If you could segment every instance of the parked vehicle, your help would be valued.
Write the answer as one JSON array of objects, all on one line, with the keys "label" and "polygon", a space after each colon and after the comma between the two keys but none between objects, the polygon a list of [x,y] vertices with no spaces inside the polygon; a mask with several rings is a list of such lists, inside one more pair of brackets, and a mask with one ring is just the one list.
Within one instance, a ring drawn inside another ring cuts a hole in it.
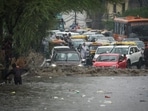
[{"label": "parked vehicle", "polygon": [[70,37],[72,38],[70,39],[83,39],[87,41],[88,39],[86,35],[75,35]]},{"label": "parked vehicle", "polygon": [[145,46],[144,42],[140,40],[138,39],[140,38],[124,38],[123,42],[124,41],[128,41],[135,42],[139,49],[140,49],[144,50]]},{"label": "parked vehicle", "polygon": [[56,52],[58,50],[66,50],[71,48],[68,46],[54,46],[51,51],[51,59],[52,57]]},{"label": "parked vehicle", "polygon": [[105,53],[107,54],[100,54],[97,58],[95,62],[93,64],[94,67],[98,67],[109,68],[126,68],[127,63],[126,60],[126,56],[122,56],[121,54]]},{"label": "parked vehicle", "polygon": [[85,42],[87,41],[84,39],[71,39],[72,44],[74,48],[78,48],[81,43],[81,45]]},{"label": "parked vehicle", "polygon": [[85,42],[86,46],[88,46],[88,48],[90,52],[92,59],[94,57],[96,49],[100,46],[102,46],[102,44],[97,42]]},{"label": "parked vehicle", "polygon": [[131,46],[136,46],[136,43],[133,41],[122,41],[118,42],[119,41],[113,43],[114,46],[119,46],[117,45],[122,46],[120,45],[124,46],[128,46],[126,45]]},{"label": "parked vehicle", "polygon": [[126,54],[127,60],[127,68],[131,68],[132,65],[136,65],[138,69],[140,69],[142,65],[143,61],[143,55],[141,50],[135,45],[117,45],[119,46],[114,46],[112,50],[111,49],[111,53]]},{"label": "parked vehicle", "polygon": [[81,67],[84,66],[85,62],[85,60],[81,58],[80,53],[74,49],[58,49],[58,51],[57,49],[51,59],[48,60],[48,63],[49,61],[51,67],[56,67],[60,66],[60,67],[64,66],[68,67],[75,66]]},{"label": "parked vehicle", "polygon": [[94,42],[99,39],[103,37],[104,38],[106,37],[102,34],[96,34],[88,36],[88,41],[90,42]]},{"label": "parked vehicle", "polygon": [[96,61],[97,57],[101,54],[110,52],[114,46],[99,46],[96,50],[93,60],[93,62]]}]

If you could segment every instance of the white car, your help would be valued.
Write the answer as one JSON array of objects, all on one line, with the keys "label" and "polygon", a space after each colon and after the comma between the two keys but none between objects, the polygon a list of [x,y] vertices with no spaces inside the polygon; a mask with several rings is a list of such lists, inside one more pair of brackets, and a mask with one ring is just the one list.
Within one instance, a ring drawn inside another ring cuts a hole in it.
[{"label": "white car", "polygon": [[126,45],[122,46],[124,45],[120,45],[118,46],[114,46],[114,47],[111,51],[111,53],[115,53],[126,54],[127,60],[127,68],[129,68],[133,65],[136,65],[138,69],[140,69],[142,65],[143,61],[143,57],[142,52],[137,46],[138,45],[132,46],[134,45]]},{"label": "white car", "polygon": [[68,46],[54,46],[51,51],[51,59],[52,57],[53,56],[55,51],[57,50],[61,50],[65,49],[66,50],[71,48]]},{"label": "white car", "polygon": [[110,52],[114,46],[99,46],[96,50],[93,60],[93,61],[97,61],[96,60],[99,55],[99,54],[106,53]]}]

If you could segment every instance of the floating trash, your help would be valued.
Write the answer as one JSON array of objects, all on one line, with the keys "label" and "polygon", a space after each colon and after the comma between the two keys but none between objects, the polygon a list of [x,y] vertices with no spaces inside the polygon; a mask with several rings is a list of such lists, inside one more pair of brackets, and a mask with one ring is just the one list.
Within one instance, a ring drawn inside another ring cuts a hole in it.
[{"label": "floating trash", "polygon": [[104,103],[107,104],[112,104],[112,101],[106,101],[105,99]]},{"label": "floating trash", "polygon": [[105,107],[107,105],[101,104],[100,107]]},{"label": "floating trash", "polygon": [[105,96],[105,98],[110,98],[110,96]]},{"label": "floating trash", "polygon": [[54,99],[58,99],[57,95],[56,97],[55,95]]},{"label": "floating trash", "polygon": [[98,90],[97,93],[104,93],[104,91],[102,90]]},{"label": "floating trash", "polygon": [[14,91],[10,93],[14,94],[17,92]]},{"label": "floating trash", "polygon": [[36,76],[37,78],[41,78],[41,76]]},{"label": "floating trash", "polygon": [[49,77],[49,79],[52,79],[52,77]]},{"label": "floating trash", "polygon": [[87,96],[83,94],[82,97],[83,97]]},{"label": "floating trash", "polygon": [[81,91],[75,90],[76,93],[79,93]]}]

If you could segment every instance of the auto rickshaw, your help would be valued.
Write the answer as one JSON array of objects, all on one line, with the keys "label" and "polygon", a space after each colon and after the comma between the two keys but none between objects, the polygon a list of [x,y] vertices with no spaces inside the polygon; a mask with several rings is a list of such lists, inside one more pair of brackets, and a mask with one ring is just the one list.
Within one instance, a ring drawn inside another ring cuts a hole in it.
[{"label": "auto rickshaw", "polygon": [[88,37],[85,35],[75,35],[70,37],[72,38],[70,39],[83,39],[87,41],[88,41]]},{"label": "auto rickshaw", "polygon": [[136,45],[136,42],[132,41],[123,41],[119,42],[115,42],[113,45]]}]

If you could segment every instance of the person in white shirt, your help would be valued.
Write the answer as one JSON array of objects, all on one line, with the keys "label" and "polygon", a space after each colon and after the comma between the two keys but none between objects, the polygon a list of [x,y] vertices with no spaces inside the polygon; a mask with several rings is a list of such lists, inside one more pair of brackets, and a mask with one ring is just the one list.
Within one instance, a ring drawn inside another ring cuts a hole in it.
[{"label": "person in white shirt", "polygon": [[86,47],[85,43],[83,43],[81,49],[81,55],[82,59],[86,59],[87,49],[87,45]]}]

